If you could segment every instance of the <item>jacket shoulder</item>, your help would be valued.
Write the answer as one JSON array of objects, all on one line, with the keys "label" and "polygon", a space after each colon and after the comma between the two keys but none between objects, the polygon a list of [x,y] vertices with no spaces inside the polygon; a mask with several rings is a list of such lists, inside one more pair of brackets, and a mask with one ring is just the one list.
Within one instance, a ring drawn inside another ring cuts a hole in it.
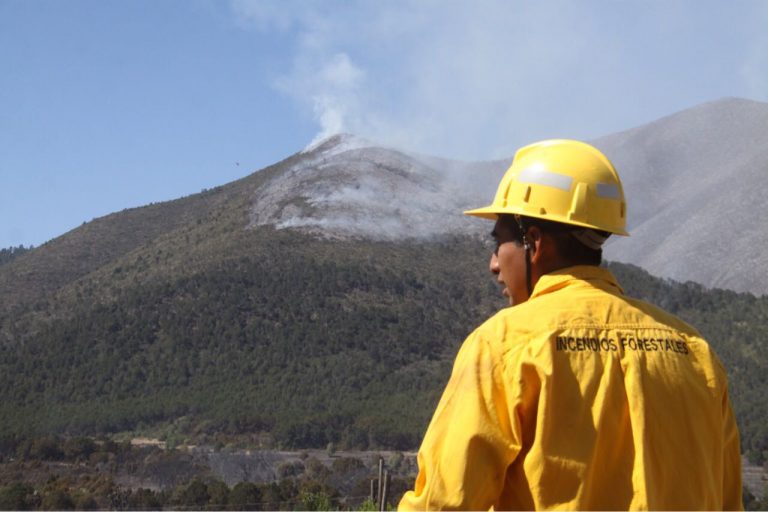
[{"label": "jacket shoulder", "polygon": [[644,316],[657,323],[662,324],[688,335],[701,338],[702,336],[696,328],[675,315],[653,304],[640,299],[624,297],[625,301],[644,315]]}]

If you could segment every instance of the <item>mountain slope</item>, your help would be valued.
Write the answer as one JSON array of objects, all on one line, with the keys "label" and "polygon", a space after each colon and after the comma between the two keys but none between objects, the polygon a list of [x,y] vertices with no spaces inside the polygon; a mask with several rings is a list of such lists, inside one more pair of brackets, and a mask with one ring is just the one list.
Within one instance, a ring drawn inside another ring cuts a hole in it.
[{"label": "mountain slope", "polygon": [[[262,228],[239,231],[236,237],[216,236],[212,245],[185,244],[186,233],[153,245],[149,253],[162,255],[152,268],[141,263],[148,256],[134,253],[61,290],[54,299],[58,306],[52,315],[42,318],[31,308],[20,313],[30,330],[14,331],[14,343],[0,346],[0,383],[7,396],[0,406],[0,434],[91,433],[121,431],[173,422],[184,417],[189,427],[184,434],[268,433],[282,445],[324,447],[330,440],[347,446],[413,448],[443,385],[458,343],[501,301],[488,279],[482,279],[485,258],[475,242],[458,240],[417,244],[391,244],[367,241],[323,241],[300,233]],[[412,408],[415,401],[430,405]]]},{"label": "mountain slope", "polygon": [[[126,253],[195,222],[206,223],[215,215],[239,216],[246,207],[249,226],[294,227],[321,237],[384,240],[422,239],[449,234],[478,236],[488,231],[485,223],[459,215],[461,210],[489,203],[499,179],[511,159],[493,162],[456,162],[428,156],[407,154],[347,135],[337,135],[316,146],[236,182],[178,200],[120,212],[93,221],[32,251],[27,258],[17,259],[0,272],[0,290],[12,290],[11,297],[0,303],[0,309],[45,298],[51,292]],[[755,214],[768,198],[768,104],[731,98],[695,107],[637,128],[593,141],[611,157],[622,175],[628,200],[631,237],[612,240],[605,251],[608,258],[636,264],[660,276],[759,294],[768,293],[768,274],[760,270],[767,265],[768,225],[755,221]]]},{"label": "mountain slope", "polygon": [[478,164],[467,164],[408,154],[389,148],[382,148],[347,134],[331,137],[304,153],[300,161],[264,184],[255,194],[251,213],[252,225],[270,225],[279,228],[294,227],[319,236],[340,238],[359,237],[376,240],[427,239],[448,234],[476,234],[482,231],[481,224],[457,213],[476,204],[477,196],[493,186],[497,178],[497,168]]},{"label": "mountain slope", "polygon": [[[171,202],[124,211],[94,221],[0,265],[0,385],[7,393],[0,405],[0,435],[112,432],[173,425],[186,435],[203,439],[218,432],[261,433],[284,446],[324,446],[329,440],[349,446],[413,448],[426,425],[459,343],[473,327],[503,304],[486,272],[488,250],[481,244],[490,223],[461,217],[460,210],[489,202],[506,162],[461,163],[382,148],[349,136],[338,136],[235,182]],[[642,202],[629,195],[635,235],[614,245],[638,242],[660,214],[667,215],[662,236],[648,239],[647,253],[666,243],[665,234],[674,231],[671,242],[687,240],[672,221],[679,214],[673,194],[682,189],[712,204],[726,181],[744,178],[759,194],[762,175],[739,170],[760,167],[764,154],[745,143],[724,156],[706,127],[717,122],[735,132],[746,126],[761,141],[762,106],[727,100],[684,112],[599,142],[617,162],[629,190],[652,184]],[[626,291],[680,314],[702,330],[726,363],[745,447],[757,461],[768,452],[767,357],[768,299],[657,279],[637,269],[618,265]],[[721,166],[741,155],[745,159],[725,179],[713,172],[680,171],[669,162],[691,163],[700,154]],[[727,242],[744,231],[759,242],[762,224],[734,218],[742,231],[727,231]],[[686,260],[716,272],[721,263],[695,254]],[[711,244],[724,238],[723,232],[701,233]],[[728,254],[730,265],[742,265],[740,253]],[[643,176],[650,169],[658,174],[650,181]],[[759,283],[757,263],[750,278]]]},{"label": "mountain slope", "polygon": [[[458,346],[467,334],[504,303],[485,268],[487,250],[474,238],[456,238],[427,242],[378,242],[363,240],[321,240],[298,231],[263,228],[219,232],[204,245],[193,230],[159,241],[65,287],[55,297],[56,308],[43,317],[33,306],[18,312],[28,329],[14,332],[14,343],[0,346],[0,384],[7,394],[0,405],[0,437],[51,433],[90,434],[142,429],[177,433],[197,442],[209,442],[219,434],[252,436],[260,442],[285,447],[324,447],[329,441],[347,447],[415,449],[446,379]],[[629,294],[652,300],[697,325],[723,359],[731,379],[731,390],[745,448],[758,463],[768,447],[768,405],[761,399],[768,390],[766,350],[768,299],[665,282],[635,268],[612,264]],[[141,263],[154,254],[160,257],[152,266]]]},{"label": "mountain slope", "polygon": [[606,250],[607,257],[639,265],[654,274],[682,281],[690,280],[710,286],[762,294],[768,293],[768,274],[764,270],[768,265],[768,224],[760,221],[761,210],[768,202],[768,104],[738,99],[726,99],[698,106],[631,130],[592,141],[609,156],[619,170],[627,196],[631,237],[614,241]]},{"label": "mountain slope", "polygon": [[[591,141],[613,160],[623,179],[628,200],[629,238],[614,237],[605,249],[607,258],[636,264],[659,276],[758,294],[768,294],[768,274],[762,271],[768,264],[768,224],[756,221],[755,215],[768,200],[768,104],[740,99],[723,99],[688,109],[636,128]],[[307,153],[301,163],[258,190],[252,215],[252,224],[299,228],[319,236],[362,237],[378,240],[421,238],[449,233],[476,236],[488,229],[483,223],[458,215],[464,209],[489,203],[511,158],[493,162],[457,162],[421,155],[408,154],[343,135],[331,137]]]}]

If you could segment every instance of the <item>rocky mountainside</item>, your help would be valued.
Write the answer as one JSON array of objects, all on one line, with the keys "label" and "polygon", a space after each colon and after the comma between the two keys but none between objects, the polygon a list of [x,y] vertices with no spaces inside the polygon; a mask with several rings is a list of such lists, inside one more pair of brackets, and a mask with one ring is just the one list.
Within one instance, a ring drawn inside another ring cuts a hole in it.
[{"label": "rocky mountainside", "polygon": [[619,170],[628,199],[628,217],[632,237],[614,241],[606,250],[607,258],[637,264],[655,275],[682,281],[690,280],[708,286],[762,294],[768,293],[768,223],[762,221],[763,208],[768,204],[768,104],[738,99],[725,99],[697,106],[634,129],[597,139],[593,143],[607,153]]},{"label": "rocky mountainside", "polygon": [[[153,435],[185,436],[205,442],[214,436],[254,434],[272,446],[324,447],[330,442],[352,448],[415,448],[449,372],[458,345],[468,332],[504,304],[486,270],[488,252],[478,238],[487,238],[490,223],[460,215],[463,209],[488,203],[509,161],[464,163],[384,148],[352,136],[339,135],[235,182],[178,200],[126,210],[95,220],[0,265],[0,386],[6,393],[0,404],[0,437],[57,433],[88,434],[151,430]],[[727,214],[735,229],[699,233],[713,244],[733,244],[741,236],[761,244],[762,222],[746,222],[753,202],[731,200],[730,210],[711,207],[732,181],[748,180],[744,195],[758,201],[764,172],[765,154],[759,147],[765,105],[728,99],[677,114],[656,123],[597,141],[618,164],[630,191],[631,226],[636,234],[620,243],[637,243],[657,216],[666,214],[665,236],[686,218],[673,199],[678,189],[707,204],[696,212],[707,216],[708,208]],[[613,266],[628,293],[659,304],[701,328],[727,366],[746,451],[761,465],[768,453],[765,352],[768,300],[689,284],[664,283],[635,267]],[[751,283],[761,283],[762,254],[747,262],[734,250],[724,264],[749,270]],[[716,272],[721,267],[682,232],[674,240],[690,242],[688,260]],[[755,149],[732,133],[756,133]],[[647,243],[649,253],[667,241],[663,235]],[[681,167],[701,156],[700,172]],[[654,181],[643,178],[643,172],[665,168]],[[730,168],[725,179],[714,171]],[[717,137],[729,134],[724,147]]]},{"label": "rocky mountainside", "polygon": [[462,210],[476,205],[479,197],[483,197],[495,186],[502,163],[466,163],[418,155],[412,155],[390,148],[384,148],[349,134],[339,134],[326,139],[302,152],[296,162],[268,181],[255,193],[251,213],[252,226],[271,225],[279,229],[294,228],[325,238],[339,238],[362,237],[373,240],[430,239],[447,235],[478,234],[489,227],[461,215]]},{"label": "rocky mountainside", "polygon": [[[512,158],[486,162],[459,162],[386,148],[350,135],[336,135],[283,161],[230,184],[178,200],[119,212],[93,221],[37,248],[0,270],[0,290],[13,291],[0,306],[0,310],[21,302],[33,302],[144,245],[151,244],[193,224],[204,225],[227,216],[233,222],[247,217],[248,230],[264,226],[296,229],[323,239],[365,238],[376,241],[425,240],[454,235],[486,236],[488,223],[462,216],[460,211],[489,203],[499,179]],[[760,221],[761,206],[768,203],[768,104],[738,99],[726,99],[697,106],[637,128],[591,141],[606,152],[619,169],[627,193],[631,237],[611,240],[605,250],[608,259],[636,264],[659,276],[757,294],[768,294],[768,251],[768,224]]]},{"label": "rocky mountainside", "polygon": [[[760,295],[768,293],[768,251],[768,224],[758,221],[762,205],[768,204],[768,104],[740,99],[724,99],[695,107],[636,128],[591,141],[613,160],[623,180],[628,200],[629,238],[614,238],[606,248],[606,258],[639,265],[657,276]],[[252,225],[271,225],[279,228],[294,227],[317,236],[335,238],[362,237],[375,240],[423,239],[448,234],[482,236],[490,229],[486,223],[460,215],[462,210],[487,204],[492,198],[499,179],[513,158],[486,162],[458,162],[385,148],[349,135],[336,135],[305,151],[301,157],[255,192],[251,214]]]}]

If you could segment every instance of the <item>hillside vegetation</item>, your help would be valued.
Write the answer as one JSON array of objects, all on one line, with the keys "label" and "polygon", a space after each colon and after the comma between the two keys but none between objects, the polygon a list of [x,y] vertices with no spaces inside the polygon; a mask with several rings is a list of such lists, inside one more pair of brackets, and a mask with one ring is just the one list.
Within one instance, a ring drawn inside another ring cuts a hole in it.
[{"label": "hillside vegetation", "polygon": [[[7,251],[0,267],[0,384],[5,393],[0,405],[0,441],[56,434],[72,436],[141,431],[214,444],[224,436],[246,436],[254,446],[285,448],[317,447],[415,449],[419,442],[446,381],[458,346],[471,330],[505,303],[487,272],[488,249],[474,236],[378,242],[361,238],[322,239],[298,232],[257,225],[254,217],[264,186],[279,187],[286,174],[324,172],[311,167],[318,155],[298,154],[238,181],[174,201],[127,210],[95,220],[33,250]],[[732,394],[746,454],[761,465],[768,456],[767,360],[768,299],[657,279],[636,267],[612,264],[628,294],[654,302],[696,325],[712,343],[730,373]],[[303,196],[287,196],[269,207],[288,212]],[[385,222],[373,216],[367,223]]]},{"label": "hillside vegetation", "polygon": [[3,344],[0,354],[0,382],[9,397],[0,406],[0,430],[6,433],[90,433],[126,430],[189,416],[189,433],[210,434],[217,432],[270,432],[282,446],[324,446],[330,441],[357,447],[415,447],[447,374],[454,351],[467,332],[493,309],[498,297],[489,280],[478,275],[484,263],[465,258],[473,249],[466,241],[396,246],[366,242],[324,242],[269,229],[246,232],[228,247],[207,239],[205,251],[181,253],[158,247],[140,251],[60,291],[55,297],[32,305],[5,322],[12,341]]},{"label": "hillside vegetation", "polygon": [[21,246],[0,249],[0,267],[4,264],[9,263],[18,257],[32,249],[33,247],[27,248],[22,245]]},{"label": "hillside vegetation", "polygon": [[[205,443],[220,434],[248,434],[261,442],[285,448],[324,447],[330,442],[345,448],[416,448],[448,375],[458,345],[473,328],[504,303],[486,271],[486,251],[478,241],[464,238],[394,244],[365,241],[322,241],[293,232],[268,229],[212,229],[201,222],[138,249],[64,287],[46,299],[17,307],[16,314],[1,319],[6,339],[0,348],[0,384],[7,394],[0,405],[0,434],[11,437],[57,433],[77,435],[127,431],[173,424],[176,434]],[[698,326],[719,353],[730,373],[733,400],[742,432],[744,451],[761,464],[766,454],[766,357],[768,299],[659,280],[632,266],[610,264],[629,294],[657,303]]]}]

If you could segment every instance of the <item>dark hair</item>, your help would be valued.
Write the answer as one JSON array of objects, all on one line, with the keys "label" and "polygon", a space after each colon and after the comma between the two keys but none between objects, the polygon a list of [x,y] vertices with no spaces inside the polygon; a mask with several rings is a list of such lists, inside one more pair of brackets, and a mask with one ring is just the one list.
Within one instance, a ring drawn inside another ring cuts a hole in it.
[{"label": "dark hair", "polygon": [[[541,219],[529,217],[521,217],[521,221],[525,230],[532,226],[536,226],[543,232],[551,235],[557,247],[559,253],[574,265],[600,265],[602,258],[602,249],[590,249],[571,234],[573,232],[584,228]],[[522,244],[523,239],[521,230],[515,217],[509,214],[500,214],[499,222],[509,229],[516,243]],[[610,233],[597,231],[602,235],[607,237]]]}]

